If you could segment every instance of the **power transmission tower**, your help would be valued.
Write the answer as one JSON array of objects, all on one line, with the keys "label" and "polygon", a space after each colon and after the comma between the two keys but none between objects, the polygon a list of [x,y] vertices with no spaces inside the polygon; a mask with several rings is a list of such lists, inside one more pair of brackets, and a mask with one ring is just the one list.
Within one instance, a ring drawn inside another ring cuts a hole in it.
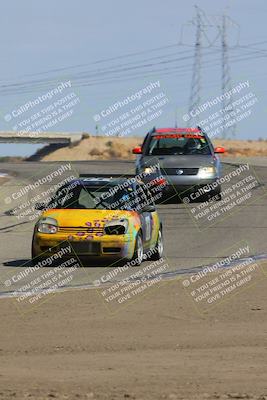
[{"label": "power transmission tower", "polygon": [[200,103],[201,79],[201,47],[202,31],[201,22],[202,24],[200,10],[196,5],[196,21],[192,22],[196,24],[196,36],[195,45],[194,58],[193,71],[190,96],[189,102],[188,117],[189,117],[188,122],[188,126],[197,126],[197,122],[194,116],[194,111],[199,107]]},{"label": "power transmission tower", "polygon": [[[196,33],[193,71],[188,112],[188,126],[195,126],[199,125],[199,119],[196,112],[194,112],[201,104],[201,86],[202,54],[202,49],[207,47],[211,48],[217,41],[221,40],[222,62],[222,90],[223,100],[222,104],[223,108],[223,130],[222,137],[226,138],[226,135],[230,137],[235,135],[236,125],[233,118],[233,110],[232,106],[233,98],[232,91],[231,74],[228,57],[228,47],[226,31],[227,25],[227,18],[232,25],[238,25],[227,16],[213,16],[211,20],[202,9],[195,5],[196,11],[196,18],[190,23],[196,26]],[[214,27],[217,33],[215,37],[211,41],[208,34]],[[204,40],[207,44],[203,46]]]},{"label": "power transmission tower", "polygon": [[196,33],[194,57],[193,70],[189,102],[188,115],[188,126],[198,126],[199,119],[194,111],[201,105],[201,70],[203,41],[207,42],[206,43],[205,47],[211,48],[218,38],[218,34],[212,42],[208,36],[206,30],[212,28],[216,28],[217,31],[217,26],[208,19],[205,13],[202,9],[195,5],[196,13],[196,17],[191,23],[196,26]]},{"label": "power transmission tower", "polygon": [[223,124],[223,128],[222,137],[225,138],[228,136],[231,137],[235,136],[236,125],[235,121],[233,117],[233,109],[232,104],[233,102],[232,87],[229,62],[228,57],[228,48],[226,30],[227,23],[226,22],[226,17],[224,14],[222,17],[222,27],[221,31],[222,47],[222,84],[223,106],[223,117],[224,119]]}]

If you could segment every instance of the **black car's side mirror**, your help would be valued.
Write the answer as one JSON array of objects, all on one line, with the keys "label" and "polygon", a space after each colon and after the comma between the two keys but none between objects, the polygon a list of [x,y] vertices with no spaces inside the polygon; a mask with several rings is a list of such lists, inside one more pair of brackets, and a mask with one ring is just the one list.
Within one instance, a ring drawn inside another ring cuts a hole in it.
[{"label": "black car's side mirror", "polygon": [[142,208],[142,212],[155,212],[156,210],[155,206],[153,205],[146,205],[146,206]]}]

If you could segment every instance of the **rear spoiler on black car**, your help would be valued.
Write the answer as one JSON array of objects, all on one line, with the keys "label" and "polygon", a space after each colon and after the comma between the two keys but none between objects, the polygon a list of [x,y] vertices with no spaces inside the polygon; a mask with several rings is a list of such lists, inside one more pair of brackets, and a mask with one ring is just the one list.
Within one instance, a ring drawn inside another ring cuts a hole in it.
[{"label": "rear spoiler on black car", "polygon": [[[204,137],[208,137],[208,134],[199,126],[196,127],[199,131]],[[148,132],[148,135],[156,132],[156,130],[157,130],[155,126]],[[176,127],[175,129],[177,129]],[[190,129],[189,127],[188,129]]]}]

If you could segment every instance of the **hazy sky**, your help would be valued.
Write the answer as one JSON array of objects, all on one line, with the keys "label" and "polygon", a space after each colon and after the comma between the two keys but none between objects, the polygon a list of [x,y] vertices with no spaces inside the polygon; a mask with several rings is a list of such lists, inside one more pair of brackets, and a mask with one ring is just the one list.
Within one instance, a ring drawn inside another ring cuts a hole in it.
[{"label": "hazy sky", "polygon": [[[27,118],[39,119],[33,115],[41,111],[48,121],[49,111],[44,109],[63,97],[68,96],[76,102],[71,113],[53,126],[49,131],[95,132],[96,123],[93,116],[146,87],[152,82],[159,82],[160,90],[154,88],[150,95],[144,95],[142,101],[162,91],[168,100],[159,117],[130,133],[141,136],[153,126],[173,126],[176,118],[178,126],[184,126],[183,116],[188,110],[192,74],[195,34],[195,27],[187,23],[195,16],[194,1],[167,0],[163,1],[147,0],[100,0],[96,1],[86,0],[42,0],[3,0],[1,5],[0,26],[1,41],[0,116],[0,131],[16,129],[19,122],[27,126]],[[201,92],[201,104],[221,94],[221,53],[220,40],[216,38],[218,34],[219,15],[226,13],[237,25],[228,20],[229,61],[233,88],[240,82],[249,81],[249,87],[238,94],[234,100],[252,91],[257,100],[251,109],[251,113],[237,125],[236,138],[252,138],[267,137],[263,125],[266,114],[266,69],[267,45],[266,30],[267,0],[238,0],[226,1],[202,0],[197,3],[206,14],[202,14],[203,22],[206,26],[203,36]],[[33,101],[58,87],[60,83],[71,81],[71,87],[41,102],[19,116],[18,111],[26,102]],[[0,155],[11,154],[30,154],[34,147],[30,145],[1,145]],[[104,124],[119,117],[133,106],[139,106],[140,99],[97,122],[100,133]],[[215,107],[202,114],[201,119],[219,109]]]}]

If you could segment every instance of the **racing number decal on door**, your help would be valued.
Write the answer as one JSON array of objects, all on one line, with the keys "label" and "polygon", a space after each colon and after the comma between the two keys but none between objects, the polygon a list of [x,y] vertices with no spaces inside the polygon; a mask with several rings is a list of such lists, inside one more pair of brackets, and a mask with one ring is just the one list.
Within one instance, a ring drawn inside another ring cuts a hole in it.
[{"label": "racing number decal on door", "polygon": [[145,212],[146,213],[142,213],[141,218],[141,223],[143,235],[143,240],[146,242],[150,240],[151,238],[151,230],[152,228],[151,217],[149,213]]},{"label": "racing number decal on door", "polygon": [[150,215],[146,215],[145,218],[145,240],[147,241],[151,239],[151,227],[152,229],[151,222],[151,217]]}]

